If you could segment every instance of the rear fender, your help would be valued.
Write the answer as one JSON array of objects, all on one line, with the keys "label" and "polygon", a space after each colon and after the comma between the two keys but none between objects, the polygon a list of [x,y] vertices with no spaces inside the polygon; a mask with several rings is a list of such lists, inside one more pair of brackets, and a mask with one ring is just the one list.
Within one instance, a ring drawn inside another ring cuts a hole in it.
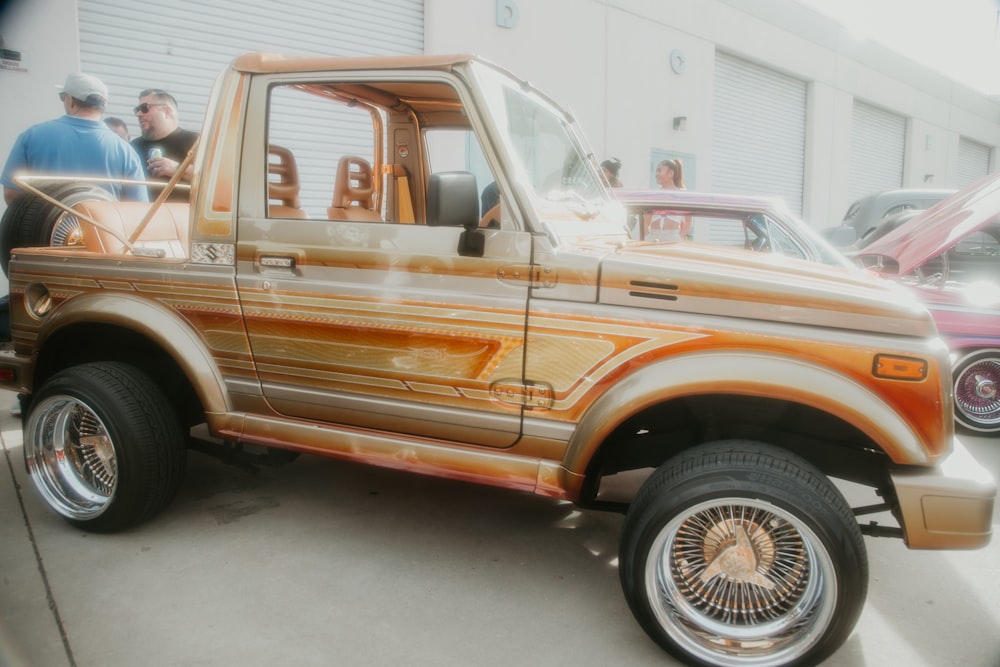
[{"label": "rear fender", "polygon": [[136,333],[150,340],[172,358],[185,374],[197,393],[206,414],[230,412],[232,408],[223,378],[209,350],[196,332],[168,308],[148,300],[122,293],[78,296],[62,304],[42,321],[37,331],[36,350],[44,350],[47,341],[58,332],[78,324],[100,324],[120,327]]}]

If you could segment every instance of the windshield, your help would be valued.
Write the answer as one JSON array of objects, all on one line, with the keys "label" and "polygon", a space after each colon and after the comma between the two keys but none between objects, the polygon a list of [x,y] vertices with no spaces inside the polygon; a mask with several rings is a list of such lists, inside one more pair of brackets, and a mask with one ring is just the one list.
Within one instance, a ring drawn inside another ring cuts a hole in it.
[{"label": "windshield", "polygon": [[626,236],[624,208],[611,198],[601,179],[597,165],[578,136],[566,115],[542,96],[490,67],[475,62],[474,70],[483,90],[489,111],[504,152],[513,163],[515,179],[524,190],[540,224],[547,233],[563,239],[575,237],[601,235]]}]

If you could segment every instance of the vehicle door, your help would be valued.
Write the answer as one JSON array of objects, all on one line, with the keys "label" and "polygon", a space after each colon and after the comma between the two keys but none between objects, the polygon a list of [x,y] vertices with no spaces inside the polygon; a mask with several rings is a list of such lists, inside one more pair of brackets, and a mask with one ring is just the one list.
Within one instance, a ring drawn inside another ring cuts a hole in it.
[{"label": "vehicle door", "polygon": [[[375,75],[346,74],[329,77],[256,77],[251,87],[245,136],[262,138],[257,142],[247,141],[240,179],[237,278],[255,369],[264,396],[275,411],[288,417],[495,447],[507,447],[517,441],[521,428],[521,395],[527,280],[502,279],[530,265],[530,235],[514,229],[488,229],[482,256],[461,256],[462,227],[427,219],[427,184],[435,173],[457,174],[467,181],[467,153],[476,136],[467,128],[448,159],[432,159],[425,154],[424,129],[415,121],[409,128],[397,119],[431,117],[429,97],[446,98],[455,118],[461,118],[461,95],[439,72],[423,83],[411,72],[397,85],[379,88]],[[424,85],[420,92],[408,110],[404,96]],[[478,222],[478,197],[467,218]],[[347,100],[350,89],[359,92],[357,103]],[[480,192],[488,183],[476,178]]]}]

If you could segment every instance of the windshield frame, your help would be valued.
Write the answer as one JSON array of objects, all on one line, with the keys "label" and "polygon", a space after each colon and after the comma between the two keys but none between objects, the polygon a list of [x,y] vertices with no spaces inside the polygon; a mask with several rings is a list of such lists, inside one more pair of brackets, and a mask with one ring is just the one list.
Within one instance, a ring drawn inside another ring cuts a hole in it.
[{"label": "windshield frame", "polygon": [[[585,237],[618,237],[628,241],[625,210],[604,183],[598,164],[570,115],[527,83],[516,79],[501,69],[479,61],[469,62],[469,75],[483,108],[489,111],[483,115],[490,143],[502,161],[511,184],[528,213],[528,222],[534,231],[544,233],[555,243],[565,243]],[[551,159],[548,153],[532,153],[544,142],[555,145],[561,156],[558,160]],[[550,169],[558,162],[558,174]]]}]

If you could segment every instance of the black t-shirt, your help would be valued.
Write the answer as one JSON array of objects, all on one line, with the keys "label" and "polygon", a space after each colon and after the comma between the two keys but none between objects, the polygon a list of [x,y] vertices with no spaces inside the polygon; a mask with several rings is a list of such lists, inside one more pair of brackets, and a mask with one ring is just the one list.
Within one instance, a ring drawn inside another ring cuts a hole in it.
[{"label": "black t-shirt", "polygon": [[[138,153],[148,180],[167,182],[168,178],[150,176],[146,168],[147,160],[151,158],[154,150],[160,150],[161,156],[174,160],[179,163],[183,161],[198,138],[198,133],[180,128],[177,128],[167,136],[157,140],[148,140],[140,136],[132,140],[131,144]],[[171,201],[186,201],[188,197],[188,189],[175,189],[167,199]],[[160,188],[150,188],[149,196],[151,201],[160,194]]]}]

